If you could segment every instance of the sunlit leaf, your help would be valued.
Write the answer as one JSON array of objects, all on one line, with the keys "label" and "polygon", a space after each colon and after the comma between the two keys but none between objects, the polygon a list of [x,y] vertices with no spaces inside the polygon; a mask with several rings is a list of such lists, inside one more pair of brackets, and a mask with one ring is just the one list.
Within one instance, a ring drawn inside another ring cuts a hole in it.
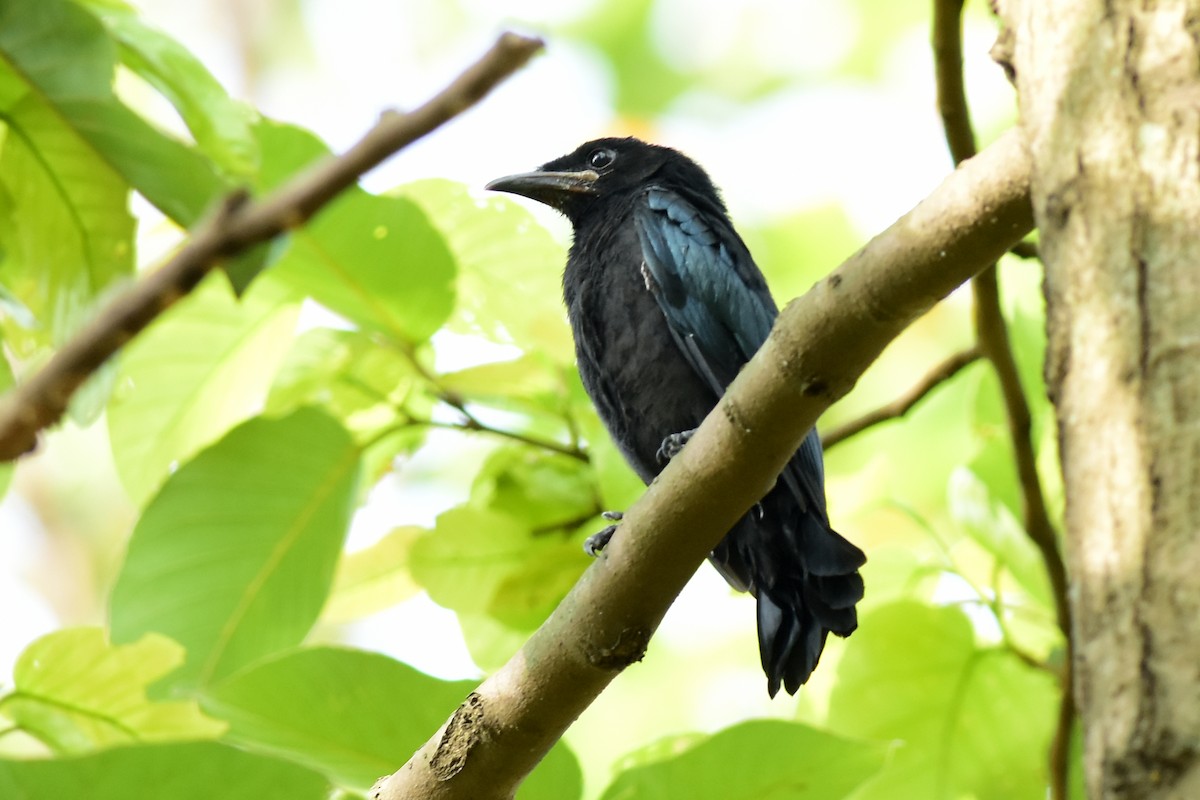
[{"label": "sunlit leaf", "polygon": [[82,757],[47,760],[0,760],[0,797],[34,800],[53,800],[59,798],[86,798],[90,800],[124,800],[147,793],[179,800],[211,800],[216,794],[224,800],[328,800],[328,787],[323,777],[301,766],[249,753],[216,743],[193,742],[187,743],[118,747]]},{"label": "sunlit leaf", "polygon": [[[69,136],[85,147],[90,157],[101,160],[177,223],[190,227],[226,188],[209,161],[180,142],[160,132],[117,100],[111,87],[118,50],[101,23],[88,12],[68,0],[8,0],[0,9],[0,48],[28,103],[39,104],[54,121],[55,127],[26,128],[24,123],[14,124],[35,148]],[[66,184],[77,184],[81,176],[68,173]],[[65,135],[58,126],[65,126],[71,130]],[[0,95],[8,95],[12,88],[6,87]]]},{"label": "sunlit leaf", "polygon": [[465,185],[449,181],[432,179],[401,185],[393,193],[418,203],[441,232],[458,263],[458,305],[448,324],[456,330],[481,333],[496,341],[510,342],[548,357],[558,364],[570,365],[575,357],[562,301],[561,276],[567,258],[563,248],[525,209],[509,199],[492,195],[485,198],[474,197]]},{"label": "sunlit leaf", "polygon": [[619,775],[602,795],[603,800],[666,800],[682,797],[703,800],[834,800],[845,798],[883,766],[887,745],[850,740],[800,724],[774,720],[758,720],[730,727],[665,760],[631,768]]},{"label": "sunlit leaf", "polygon": [[322,618],[335,623],[357,619],[395,605],[415,595],[421,589],[412,579],[409,567],[410,552],[414,543],[425,531],[415,526],[403,526],[393,530],[373,545],[343,556],[338,566],[328,604],[322,612]]},{"label": "sunlit leaf", "polygon": [[103,22],[118,45],[121,62],[149,83],[171,102],[195,140],[198,147],[231,176],[244,177],[251,175],[257,166],[259,155],[251,126],[255,113],[249,107],[233,100],[203,64],[180,43],[143,21],[130,6],[118,0],[82,0]]},{"label": "sunlit leaf", "polygon": [[[133,221],[127,209],[128,185],[29,80],[9,49],[15,44],[28,49],[23,54],[30,58],[39,46],[47,48],[42,80],[55,78],[54,65],[66,66],[76,48],[103,50],[104,41],[93,30],[53,30],[45,26],[56,23],[39,10],[30,19],[20,15],[26,5],[49,9],[60,5],[61,0],[45,4],[16,2],[0,6],[0,118],[5,126],[0,152],[0,283],[25,314],[14,318],[5,315],[6,340],[22,355],[29,355],[38,346],[61,343],[81,323],[94,299],[121,277],[131,274],[133,265]],[[89,80],[70,69],[59,80],[63,92],[77,91],[76,82]],[[70,41],[77,32],[82,42]]]},{"label": "sunlit leaf", "polygon": [[114,457],[121,479],[134,502],[142,505],[156,491],[171,469],[261,408],[273,376],[290,345],[300,306],[275,286],[263,284],[238,301],[222,276],[214,274],[131,342],[121,354],[118,385],[108,410],[108,423]]},{"label": "sunlit leaf", "polygon": [[591,471],[586,463],[569,456],[543,452],[531,447],[515,445],[499,448],[490,455],[476,476],[471,494],[472,504],[520,519],[533,530],[543,532],[564,527],[572,528],[599,513],[594,495]]},{"label": "sunlit leaf", "polygon": [[[454,305],[455,262],[443,239],[416,204],[404,198],[373,195],[352,187],[305,225],[293,231],[273,270],[279,277],[333,311],[363,327],[405,345],[426,340],[448,317]],[[264,122],[256,127],[263,156],[262,181],[269,187],[329,153],[316,137],[300,128]]]},{"label": "sunlit leaf", "polygon": [[188,660],[165,681],[172,687],[204,686],[257,659],[298,643],[310,629],[326,599],[353,506],[360,453],[345,429],[316,409],[302,409],[282,419],[252,418],[176,471],[145,510],[131,538],[125,562],[111,596],[111,622],[114,641],[127,642],[153,630],[167,634],[187,647]]},{"label": "sunlit leaf", "polygon": [[[281,414],[303,405],[320,405],[340,421],[362,442],[383,428],[396,425],[411,417],[429,419],[435,400],[429,395],[427,385],[410,360],[396,350],[360,331],[317,328],[305,332],[294,343],[273,383],[266,407],[269,414]],[[414,447],[419,443],[422,429],[414,429]]]},{"label": "sunlit leaf", "polygon": [[564,538],[561,534],[535,535],[525,523],[505,514],[470,506],[461,506],[439,515],[435,530],[424,535],[413,546],[410,563],[413,576],[439,605],[466,613],[486,613],[510,627],[531,630],[547,617],[589,564],[577,538]]},{"label": "sunlit leaf", "polygon": [[1052,677],[1030,667],[1005,650],[978,648],[970,620],[959,607],[938,608],[903,600],[863,615],[857,632],[847,641],[829,708],[828,722],[835,731],[851,736],[903,742],[879,778],[855,798],[866,800],[906,798],[957,798],[965,795],[990,800],[1043,796],[1046,783],[1046,752],[1056,712],[1057,691]]},{"label": "sunlit leaf", "polygon": [[71,628],[50,633],[29,645],[18,660],[13,673],[14,691],[0,700],[0,708],[9,719],[61,754],[81,753],[111,745],[145,741],[210,738],[219,735],[226,726],[203,715],[194,701],[149,702],[145,688],[184,663],[184,648],[162,635],[149,633],[128,645],[110,645],[101,628]]}]

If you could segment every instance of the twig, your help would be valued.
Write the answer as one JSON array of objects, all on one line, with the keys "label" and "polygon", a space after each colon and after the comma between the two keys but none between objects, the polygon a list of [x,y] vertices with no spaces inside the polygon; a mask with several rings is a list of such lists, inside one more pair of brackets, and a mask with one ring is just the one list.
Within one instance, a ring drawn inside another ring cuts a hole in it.
[{"label": "twig", "polygon": [[1040,253],[1037,244],[1030,240],[1022,240],[1009,249],[1009,253],[1019,258],[1026,259],[1036,259],[1040,258]]},{"label": "twig", "polygon": [[903,416],[941,384],[951,379],[963,369],[980,358],[981,354],[977,348],[973,347],[954,354],[943,361],[923,377],[921,381],[904,394],[887,404],[846,423],[822,435],[822,446],[826,451],[852,437],[878,424]]},{"label": "twig", "polygon": [[[1071,662],[1072,633],[1066,571],[1059,548],[1057,534],[1050,520],[1037,470],[1031,432],[1031,417],[1000,305],[996,268],[994,264],[972,280],[975,330],[980,353],[992,363],[1001,387],[1021,490],[1024,528],[1043,558],[1052,589],[1057,622],[1066,641],[1066,662]],[[934,0],[933,37],[938,103],[949,148],[956,163],[974,156],[976,148],[962,77],[962,0]],[[1067,800],[1069,772],[1068,766],[1069,743],[1074,717],[1070,668],[1063,671],[1059,719],[1051,747],[1050,800]]]},{"label": "twig", "polygon": [[10,461],[33,449],[38,432],[59,420],[76,389],[109,357],[173,303],[190,291],[218,263],[299,225],[384,159],[471,107],[542,48],[542,41],[506,33],[478,60],[435,97],[409,113],[386,112],[372,129],[343,155],[322,161],[261,200],[250,202],[244,193],[233,194],[168,263],[113,300],[99,315],[61,348],[40,372],[8,394],[0,404],[0,461]]},{"label": "twig", "polygon": [[472,416],[461,423],[414,419],[409,424],[415,426],[420,426],[468,432],[473,431],[480,432],[508,439],[567,456],[588,463],[590,459],[585,451],[551,440],[530,436],[519,432],[488,426]]},{"label": "twig", "polygon": [[379,782],[367,795],[374,800],[510,799],[523,779],[578,716],[622,669],[639,659],[670,604],[722,536],[771,486],[821,412],[844,394],[898,333],[961,283],[999,257],[1033,226],[1029,197],[1029,161],[1018,133],[1010,132],[958,170],[920,204],[782,312],[766,343],[740,374],[688,444],[626,513],[618,533],[544,624],[506,665],[483,682],[405,766]]}]

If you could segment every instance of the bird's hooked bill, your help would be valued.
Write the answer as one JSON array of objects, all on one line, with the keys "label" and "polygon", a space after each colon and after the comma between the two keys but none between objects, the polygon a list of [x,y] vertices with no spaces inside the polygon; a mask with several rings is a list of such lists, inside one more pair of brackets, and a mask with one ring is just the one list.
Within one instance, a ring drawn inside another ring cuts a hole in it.
[{"label": "bird's hooked bill", "polygon": [[535,171],[511,175],[496,179],[486,184],[485,189],[506,192],[523,196],[556,207],[561,204],[557,200],[565,194],[595,194],[599,174],[593,170],[580,171]]}]

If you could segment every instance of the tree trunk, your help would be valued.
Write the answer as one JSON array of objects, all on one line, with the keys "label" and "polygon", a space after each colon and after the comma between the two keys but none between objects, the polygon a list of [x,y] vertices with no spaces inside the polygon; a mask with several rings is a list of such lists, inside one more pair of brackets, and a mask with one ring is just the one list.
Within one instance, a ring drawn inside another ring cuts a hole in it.
[{"label": "tree trunk", "polygon": [[1086,782],[1092,798],[1200,798],[1200,358],[1200,3],[1177,0],[1012,0],[1003,11],[1011,32],[1022,119],[1033,161],[1033,200],[1046,270],[1049,346],[1046,381],[1057,410],[1066,496],[1066,525],[1074,630],[1075,694],[1083,722]]}]

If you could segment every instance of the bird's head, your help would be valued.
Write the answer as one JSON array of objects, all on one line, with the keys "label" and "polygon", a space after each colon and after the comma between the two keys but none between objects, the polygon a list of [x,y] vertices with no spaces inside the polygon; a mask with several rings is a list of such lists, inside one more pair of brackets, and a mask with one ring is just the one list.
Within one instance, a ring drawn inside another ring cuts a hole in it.
[{"label": "bird's head", "polygon": [[717,198],[717,193],[706,173],[692,160],[675,150],[645,142],[635,138],[602,138],[585,143],[569,154],[548,162],[535,171],[502,177],[487,184],[486,189],[522,195],[553,207],[575,222],[602,199],[621,196],[654,184],[694,189]]}]

